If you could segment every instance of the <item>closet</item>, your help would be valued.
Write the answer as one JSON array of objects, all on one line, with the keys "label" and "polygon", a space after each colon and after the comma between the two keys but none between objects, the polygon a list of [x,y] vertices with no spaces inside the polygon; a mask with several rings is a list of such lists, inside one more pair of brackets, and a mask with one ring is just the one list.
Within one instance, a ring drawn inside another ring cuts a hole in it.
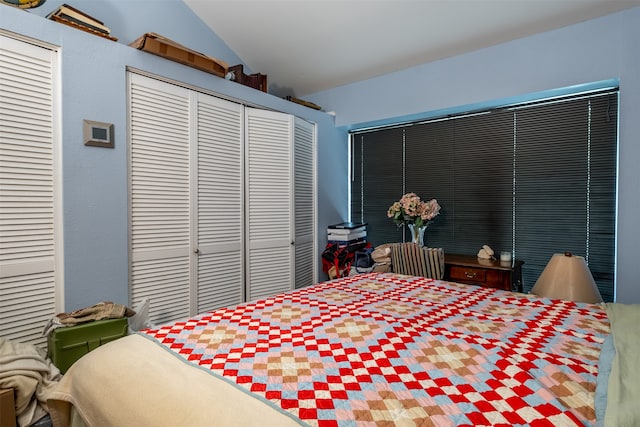
[{"label": "closet", "polygon": [[150,298],[150,321],[159,323],[222,307],[260,298],[313,283],[315,268],[315,159],[315,125],[291,115],[249,107],[192,89],[129,72],[130,194],[130,284],[132,305]]},{"label": "closet", "polygon": [[0,34],[0,108],[0,216],[0,323],[3,337],[42,346],[46,341],[42,334],[44,323],[62,309],[61,275],[61,244],[60,203],[59,142],[56,137],[57,109],[57,52],[52,48],[39,46],[29,40],[7,36]]}]

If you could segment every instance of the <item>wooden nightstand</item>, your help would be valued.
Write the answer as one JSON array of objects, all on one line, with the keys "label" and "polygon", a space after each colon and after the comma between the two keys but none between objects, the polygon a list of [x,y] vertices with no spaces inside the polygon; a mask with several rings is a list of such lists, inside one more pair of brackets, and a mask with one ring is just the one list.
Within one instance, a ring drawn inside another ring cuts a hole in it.
[{"label": "wooden nightstand", "polygon": [[521,292],[523,287],[522,280],[521,267],[524,262],[520,260],[516,260],[505,264],[498,260],[490,260],[480,259],[473,255],[445,254],[445,272],[444,279],[455,282],[505,290]]},{"label": "wooden nightstand", "polygon": [[15,410],[14,389],[0,389],[0,427],[16,427],[16,414]]}]

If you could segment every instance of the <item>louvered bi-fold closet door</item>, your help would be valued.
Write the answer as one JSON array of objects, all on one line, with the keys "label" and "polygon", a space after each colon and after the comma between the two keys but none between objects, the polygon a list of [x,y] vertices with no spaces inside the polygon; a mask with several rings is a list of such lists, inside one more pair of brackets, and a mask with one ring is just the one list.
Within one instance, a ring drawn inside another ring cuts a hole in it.
[{"label": "louvered bi-fold closet door", "polygon": [[150,299],[149,319],[155,324],[190,316],[191,237],[190,222],[191,209],[190,184],[191,92],[186,89],[135,74],[129,74],[130,80],[130,254],[130,281],[131,303],[135,305],[146,298]]},{"label": "louvered bi-fold closet door", "polygon": [[197,192],[196,225],[197,245],[196,249],[197,275],[197,313],[237,304],[243,301],[244,278],[243,231],[243,199],[244,195],[243,180],[243,129],[244,109],[242,105],[226,101],[204,94],[198,94],[197,121]]},{"label": "louvered bi-fold closet door", "polygon": [[286,114],[255,109],[247,107],[245,119],[247,192],[246,200],[247,214],[246,224],[248,245],[246,262],[247,268],[247,299],[251,301],[292,289],[293,236],[292,231],[292,173],[291,169],[293,126],[293,117]]},{"label": "louvered bi-fold closet door", "polygon": [[57,219],[55,213],[59,208],[54,198],[56,157],[54,150],[55,82],[56,52],[5,36],[0,34],[0,130],[0,326],[0,337],[42,346],[45,342],[42,332],[45,322],[63,308],[61,297],[56,298],[56,240],[55,231]]},{"label": "louvered bi-fold closet door", "polygon": [[315,275],[315,244],[314,240],[315,232],[315,135],[315,125],[304,120],[296,117],[294,133],[294,204],[295,260],[294,281],[295,287],[299,288],[313,284],[316,280]]}]

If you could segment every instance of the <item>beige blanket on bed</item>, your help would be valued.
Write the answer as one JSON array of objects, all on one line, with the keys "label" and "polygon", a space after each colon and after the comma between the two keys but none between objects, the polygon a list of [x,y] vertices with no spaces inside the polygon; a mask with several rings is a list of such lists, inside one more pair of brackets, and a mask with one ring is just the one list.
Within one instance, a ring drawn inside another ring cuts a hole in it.
[{"label": "beige blanket on bed", "polygon": [[640,421],[640,410],[638,406],[640,399],[640,376],[637,371],[640,367],[640,304],[631,305],[608,303],[606,307],[611,324],[611,331],[616,352],[613,361],[608,386],[607,405],[605,415],[604,425],[613,427],[632,426],[637,426]]},{"label": "beige blanket on bed", "polygon": [[[269,404],[253,397],[206,371],[189,365],[180,360],[172,353],[139,335],[130,335],[102,346],[83,357],[70,368],[48,401],[55,427],[70,426],[73,406],[89,426],[138,426],[212,426],[216,427],[273,426],[282,427],[299,426],[300,422],[275,409]],[[109,388],[114,377],[118,378],[116,389]]]}]

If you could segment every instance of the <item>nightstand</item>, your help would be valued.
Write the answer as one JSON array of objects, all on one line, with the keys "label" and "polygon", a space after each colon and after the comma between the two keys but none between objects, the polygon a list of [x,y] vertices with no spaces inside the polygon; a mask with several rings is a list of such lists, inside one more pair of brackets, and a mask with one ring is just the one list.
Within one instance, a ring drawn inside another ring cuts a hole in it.
[{"label": "nightstand", "polygon": [[11,388],[7,389],[0,389],[0,427],[16,427],[16,416],[15,407],[14,390]]},{"label": "nightstand", "polygon": [[516,259],[513,262],[503,263],[499,260],[494,260],[480,259],[473,255],[467,255],[449,254],[445,253],[445,271],[444,280],[460,283],[474,285],[511,291],[522,292],[523,288],[521,268],[524,262]]}]

